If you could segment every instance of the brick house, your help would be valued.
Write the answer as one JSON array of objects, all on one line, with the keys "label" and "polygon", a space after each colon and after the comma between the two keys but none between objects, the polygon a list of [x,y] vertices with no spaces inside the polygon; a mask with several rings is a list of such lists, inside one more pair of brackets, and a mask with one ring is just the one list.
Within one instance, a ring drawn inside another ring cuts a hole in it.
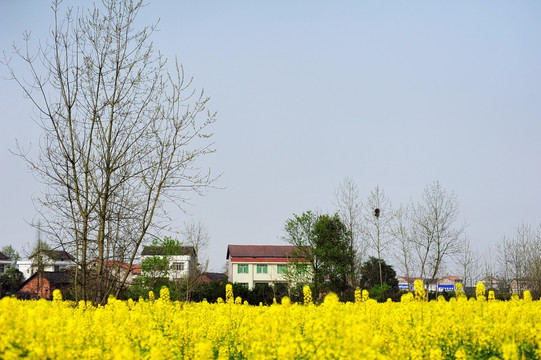
[{"label": "brick house", "polygon": [[61,271],[62,272],[37,272],[30,276],[22,285],[16,296],[22,299],[33,299],[44,298],[48,299],[52,297],[53,291],[57,289],[64,291],[73,285],[73,278],[69,273]]},{"label": "brick house", "polygon": [[219,281],[224,280],[222,281],[227,281],[228,279],[227,275],[224,273],[209,272],[205,272],[201,274],[201,278],[199,279],[199,283],[208,283],[214,281]]}]

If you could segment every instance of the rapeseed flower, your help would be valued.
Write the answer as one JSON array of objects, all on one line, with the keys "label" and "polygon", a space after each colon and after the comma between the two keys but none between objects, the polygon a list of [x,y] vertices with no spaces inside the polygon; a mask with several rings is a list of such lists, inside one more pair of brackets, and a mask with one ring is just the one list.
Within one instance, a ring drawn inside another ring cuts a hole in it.
[{"label": "rapeseed flower", "polygon": [[233,303],[234,301],[233,287],[232,284],[227,284],[226,287],[226,302],[229,303]]},{"label": "rapeseed flower", "polygon": [[485,298],[486,292],[484,284],[485,283],[479,282],[476,285],[476,297],[478,301],[484,301],[487,299]]},{"label": "rapeseed flower", "polygon": [[307,305],[311,305],[312,303],[312,293],[310,288],[308,285],[304,285],[306,286],[303,286],[303,292],[304,304]]},{"label": "rapeseed flower", "polygon": [[361,289],[358,287],[357,287],[354,294],[355,302],[356,303],[360,303],[362,301],[361,294]]},{"label": "rapeseed flower", "polygon": [[414,281],[415,295],[415,299],[418,301],[425,301],[426,299],[426,295],[423,281],[419,279],[418,279]]},{"label": "rapeseed flower", "polygon": [[197,303],[166,301],[162,292],[158,301],[123,301],[112,298],[105,306],[94,306],[90,303],[62,301],[22,301],[10,298],[0,299],[0,359],[26,358],[33,359],[61,358],[80,359],[339,359],[347,358],[382,359],[539,359],[541,339],[541,307],[539,301],[493,301],[489,304],[478,301],[413,301],[413,293],[404,294],[400,303],[387,302],[380,303],[368,298],[359,304],[342,303],[335,294],[328,294],[320,306],[303,306],[292,303],[288,297],[271,306],[252,306],[245,303],[232,306],[224,301],[212,304],[207,302]]}]

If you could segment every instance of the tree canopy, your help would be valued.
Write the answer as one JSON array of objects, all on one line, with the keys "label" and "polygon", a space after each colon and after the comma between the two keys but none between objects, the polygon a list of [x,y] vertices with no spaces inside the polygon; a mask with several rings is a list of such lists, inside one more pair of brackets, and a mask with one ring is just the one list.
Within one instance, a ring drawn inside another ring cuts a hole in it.
[{"label": "tree canopy", "polygon": [[317,294],[323,291],[333,291],[341,294],[348,289],[354,266],[355,256],[348,231],[338,215],[315,215],[312,211],[307,211],[300,216],[296,215],[286,221],[285,230],[287,234],[284,239],[299,249],[297,256],[307,260],[311,266],[312,284]]},{"label": "tree canopy", "polygon": [[[377,285],[380,285],[380,260],[375,257],[370,257],[367,261],[363,263],[361,270],[361,277],[360,284],[361,288],[366,289],[370,289]],[[396,277],[396,273],[392,266],[387,264],[382,258],[381,261],[381,274],[383,281],[383,283],[388,285],[392,288],[398,289],[398,281]]]}]

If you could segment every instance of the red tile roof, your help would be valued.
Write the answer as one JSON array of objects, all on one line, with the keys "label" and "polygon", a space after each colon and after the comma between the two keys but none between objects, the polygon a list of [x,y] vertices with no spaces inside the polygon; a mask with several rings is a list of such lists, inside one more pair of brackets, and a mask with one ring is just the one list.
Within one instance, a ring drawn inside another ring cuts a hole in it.
[{"label": "red tile roof", "polygon": [[[228,245],[228,251],[227,249],[226,259],[229,259],[233,257],[248,258],[287,258],[294,257],[297,247],[289,245],[284,246],[274,245]],[[296,255],[303,255],[301,253]]]}]

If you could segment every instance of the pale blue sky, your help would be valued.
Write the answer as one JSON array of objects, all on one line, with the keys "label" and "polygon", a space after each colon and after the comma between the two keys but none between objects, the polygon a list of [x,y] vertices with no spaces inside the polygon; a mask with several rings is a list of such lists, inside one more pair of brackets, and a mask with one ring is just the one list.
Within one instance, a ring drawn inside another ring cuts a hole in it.
[{"label": "pale blue sky", "polygon": [[[376,184],[383,188],[395,206],[419,198],[424,187],[437,179],[448,191],[454,191],[461,204],[461,216],[468,224],[468,235],[481,251],[523,222],[538,225],[541,218],[541,3],[537,1],[444,1],[335,1],[231,1],[151,1],[141,14],[144,24],[161,17],[160,30],[154,37],[155,45],[168,56],[178,55],[186,70],[211,97],[210,108],[219,112],[214,129],[217,152],[206,161],[213,170],[224,173],[218,185],[226,188],[194,200],[193,218],[179,213],[177,225],[195,218],[205,224],[211,236],[210,260],[213,270],[222,270],[227,244],[281,244],[285,219],[309,209],[333,213],[333,191],[346,176],[354,179],[365,197]],[[40,132],[29,118],[32,108],[13,82],[0,82],[1,227],[0,246],[11,244],[19,249],[35,240],[35,232],[27,223],[36,215],[31,198],[39,193],[40,185],[25,169],[25,164],[9,153],[17,138],[36,147]],[[0,1],[0,49],[9,51],[12,41],[20,42],[22,30],[32,30],[34,39],[43,38],[52,20],[48,1]],[[65,5],[79,2],[66,0]]]}]

